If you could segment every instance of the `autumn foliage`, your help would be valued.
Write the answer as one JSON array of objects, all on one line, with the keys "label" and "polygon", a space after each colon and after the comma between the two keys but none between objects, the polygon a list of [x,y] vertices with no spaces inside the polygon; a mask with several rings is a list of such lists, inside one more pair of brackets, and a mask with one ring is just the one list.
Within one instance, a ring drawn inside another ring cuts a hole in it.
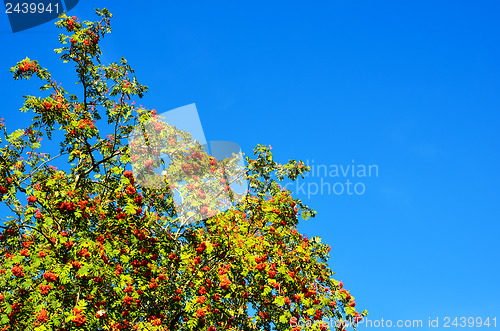
[{"label": "autumn foliage", "polygon": [[[24,59],[11,69],[15,79],[28,79],[36,75],[43,83],[41,97],[25,96],[23,111],[32,115],[31,126],[8,133],[3,122],[0,155],[0,199],[10,212],[4,219],[0,239],[0,330],[299,330],[309,320],[311,330],[328,330],[332,325],[319,322],[328,319],[338,321],[336,329],[343,329],[345,323],[358,321],[363,315],[356,311],[354,298],[333,275],[327,263],[330,247],[316,239],[307,239],[296,230],[299,218],[306,219],[316,214],[277,183],[285,179],[294,180],[309,169],[301,163],[292,160],[285,164],[276,163],[269,147],[257,145],[253,158],[246,157],[249,192],[225,212],[217,213],[217,204],[201,203],[195,206],[206,218],[192,223],[179,222],[170,185],[154,187],[142,185],[145,174],[130,168],[129,138],[135,127],[158,118],[155,112],[135,104],[134,99],[142,97],[148,88],[137,81],[125,59],[108,65],[101,64],[99,42],[110,30],[110,13],[105,9],[95,11],[100,18],[95,22],[81,22],[78,18],[62,15],[56,25],[66,32],[58,37],[63,47],[55,50],[63,61],[74,65],[81,92],[80,96],[69,94],[36,60]],[[208,172],[217,163],[194,144],[185,147],[183,153],[192,155],[177,171],[193,173],[204,170],[196,163],[206,159]],[[49,155],[41,151],[43,137],[55,139],[56,134],[61,146],[59,155]],[[201,202],[208,192],[199,189],[194,182],[190,188]],[[58,169],[52,164],[63,159],[67,169]],[[177,135],[167,139],[174,145]]]}]

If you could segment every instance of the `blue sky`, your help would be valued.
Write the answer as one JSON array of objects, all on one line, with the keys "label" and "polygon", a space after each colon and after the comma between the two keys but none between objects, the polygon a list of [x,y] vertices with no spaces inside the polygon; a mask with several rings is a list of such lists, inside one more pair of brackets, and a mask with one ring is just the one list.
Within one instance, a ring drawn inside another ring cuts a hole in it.
[{"label": "blue sky", "polygon": [[[105,1],[105,6],[113,13],[112,32],[103,42],[104,62],[116,61],[123,55],[136,70],[137,77],[151,89],[141,103],[162,112],[195,102],[208,140],[236,141],[249,154],[256,144],[271,144],[277,160],[300,159],[328,166],[377,165],[378,176],[349,178],[328,176],[322,179],[332,185],[348,180],[364,185],[365,194],[296,194],[319,212],[316,218],[300,224],[299,229],[310,237],[318,235],[333,247],[330,262],[332,268],[356,298],[359,308],[370,310],[370,320],[423,320],[425,330],[429,318],[438,318],[441,330],[444,317],[500,317],[500,269],[498,261],[500,228],[499,155],[500,22],[498,18],[500,4],[495,1],[421,1],[413,3],[398,1],[328,1],[306,2],[291,1],[149,2]],[[14,82],[8,69],[26,55],[51,70],[58,81],[67,86],[75,81],[71,66],[61,64],[52,50],[57,47],[57,30],[51,23],[13,34],[4,13],[0,23],[0,34],[4,50],[0,55],[1,114],[10,129],[28,126],[29,118],[19,112],[23,93],[37,94],[38,82]],[[102,1],[83,1],[69,13],[93,21],[93,7],[102,6]],[[320,177],[309,177],[302,182],[311,187],[321,182]]]}]

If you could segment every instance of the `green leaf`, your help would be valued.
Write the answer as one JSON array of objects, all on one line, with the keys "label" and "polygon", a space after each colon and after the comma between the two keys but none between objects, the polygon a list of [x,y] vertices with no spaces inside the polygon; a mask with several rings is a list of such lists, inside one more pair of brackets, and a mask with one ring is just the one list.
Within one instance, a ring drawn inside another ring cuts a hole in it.
[{"label": "green leaf", "polygon": [[283,306],[284,304],[284,297],[282,296],[277,296],[274,301],[273,303],[278,304],[276,305]]},{"label": "green leaf", "polygon": [[288,319],[287,315],[281,315],[279,318],[280,323],[286,324],[289,323],[289,317]]},{"label": "green leaf", "polygon": [[[7,315],[6,314],[2,314],[1,323],[3,325],[8,324],[10,320],[9,319]],[[10,313],[9,311],[8,313]]]},{"label": "green leaf", "polygon": [[8,314],[10,314],[12,311],[12,306],[7,302],[3,303],[5,304],[4,307],[4,312]]},{"label": "green leaf", "polygon": [[77,274],[80,276],[88,276],[91,269],[91,265],[87,264],[85,264],[78,270]]}]

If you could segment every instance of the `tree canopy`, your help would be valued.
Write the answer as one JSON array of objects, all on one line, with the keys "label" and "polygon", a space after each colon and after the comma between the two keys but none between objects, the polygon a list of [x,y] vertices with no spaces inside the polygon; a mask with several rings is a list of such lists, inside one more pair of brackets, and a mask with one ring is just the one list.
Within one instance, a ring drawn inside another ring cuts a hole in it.
[{"label": "tree canopy", "polygon": [[[343,329],[367,315],[356,311],[354,298],[334,276],[327,264],[330,248],[317,237],[309,239],[297,231],[298,218],[308,219],[316,213],[279,184],[283,180],[295,180],[309,169],[303,162],[291,160],[284,164],[275,161],[270,147],[258,144],[252,156],[245,156],[244,178],[236,178],[237,166],[232,158],[218,160],[211,156],[186,133],[166,123],[156,112],[135,103],[147,92],[147,87],[138,82],[131,67],[123,57],[118,63],[101,64],[99,42],[110,30],[111,12],[97,8],[98,21],[84,21],[62,14],[55,25],[65,31],[58,36],[62,47],[55,51],[65,63],[73,63],[81,91],[79,95],[70,94],[37,61],[26,58],[10,69],[15,80],[35,77],[42,81],[41,96],[24,96],[23,112],[33,114],[29,127],[9,132],[3,122],[0,152],[0,200],[11,212],[4,218],[0,240],[0,330],[314,330]],[[53,141],[60,138],[60,153],[54,156],[41,151],[43,137]],[[236,198],[231,186],[233,179],[249,183],[247,192]],[[174,160],[168,166],[170,177],[155,173],[166,153]],[[58,169],[52,162],[67,159],[67,169]],[[180,213],[178,206],[189,202],[185,213]]]}]

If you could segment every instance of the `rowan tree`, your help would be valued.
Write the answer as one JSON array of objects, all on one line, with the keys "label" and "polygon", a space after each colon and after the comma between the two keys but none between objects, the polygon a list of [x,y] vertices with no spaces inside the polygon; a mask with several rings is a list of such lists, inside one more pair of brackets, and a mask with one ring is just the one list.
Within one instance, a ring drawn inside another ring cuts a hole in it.
[{"label": "rowan tree", "polygon": [[[33,114],[28,128],[8,132],[3,122],[0,155],[0,200],[11,212],[4,218],[0,240],[0,330],[329,330],[333,323],[319,323],[327,319],[338,321],[334,329],[341,330],[367,315],[356,311],[354,298],[334,276],[327,264],[330,247],[316,238],[308,239],[297,231],[298,218],[308,219],[316,213],[278,184],[285,179],[295,180],[310,168],[292,159],[285,164],[275,162],[270,147],[258,144],[252,157],[246,156],[245,179],[249,185],[247,193],[235,200],[227,177],[235,167],[230,160],[216,160],[187,134],[162,121],[156,112],[134,103],[147,92],[147,87],[138,82],[126,60],[106,65],[101,63],[99,42],[110,30],[111,12],[97,9],[98,21],[84,21],[62,14],[55,25],[65,31],[58,36],[62,47],[55,50],[64,63],[73,63],[81,90],[79,95],[70,94],[36,60],[24,59],[11,68],[14,79],[29,79],[34,76],[42,81],[41,96],[24,96],[23,112]],[[170,178],[154,172],[166,151],[182,162],[169,164]],[[176,188],[191,200],[191,208],[187,214],[180,215],[174,192]],[[60,137],[60,153],[54,156],[42,152],[42,137],[54,142]],[[230,197],[230,206],[222,210],[220,197],[213,192],[221,183]],[[192,181],[181,188],[172,182],[177,175],[180,182],[187,173]],[[207,174],[217,179],[217,185],[202,185]],[[58,169],[53,162],[67,160],[65,169]],[[194,212],[204,216],[194,221],[189,221]],[[152,127],[156,134],[144,134],[146,126]],[[136,128],[142,128],[142,134],[134,135]],[[143,154],[130,153],[144,148]]]}]

